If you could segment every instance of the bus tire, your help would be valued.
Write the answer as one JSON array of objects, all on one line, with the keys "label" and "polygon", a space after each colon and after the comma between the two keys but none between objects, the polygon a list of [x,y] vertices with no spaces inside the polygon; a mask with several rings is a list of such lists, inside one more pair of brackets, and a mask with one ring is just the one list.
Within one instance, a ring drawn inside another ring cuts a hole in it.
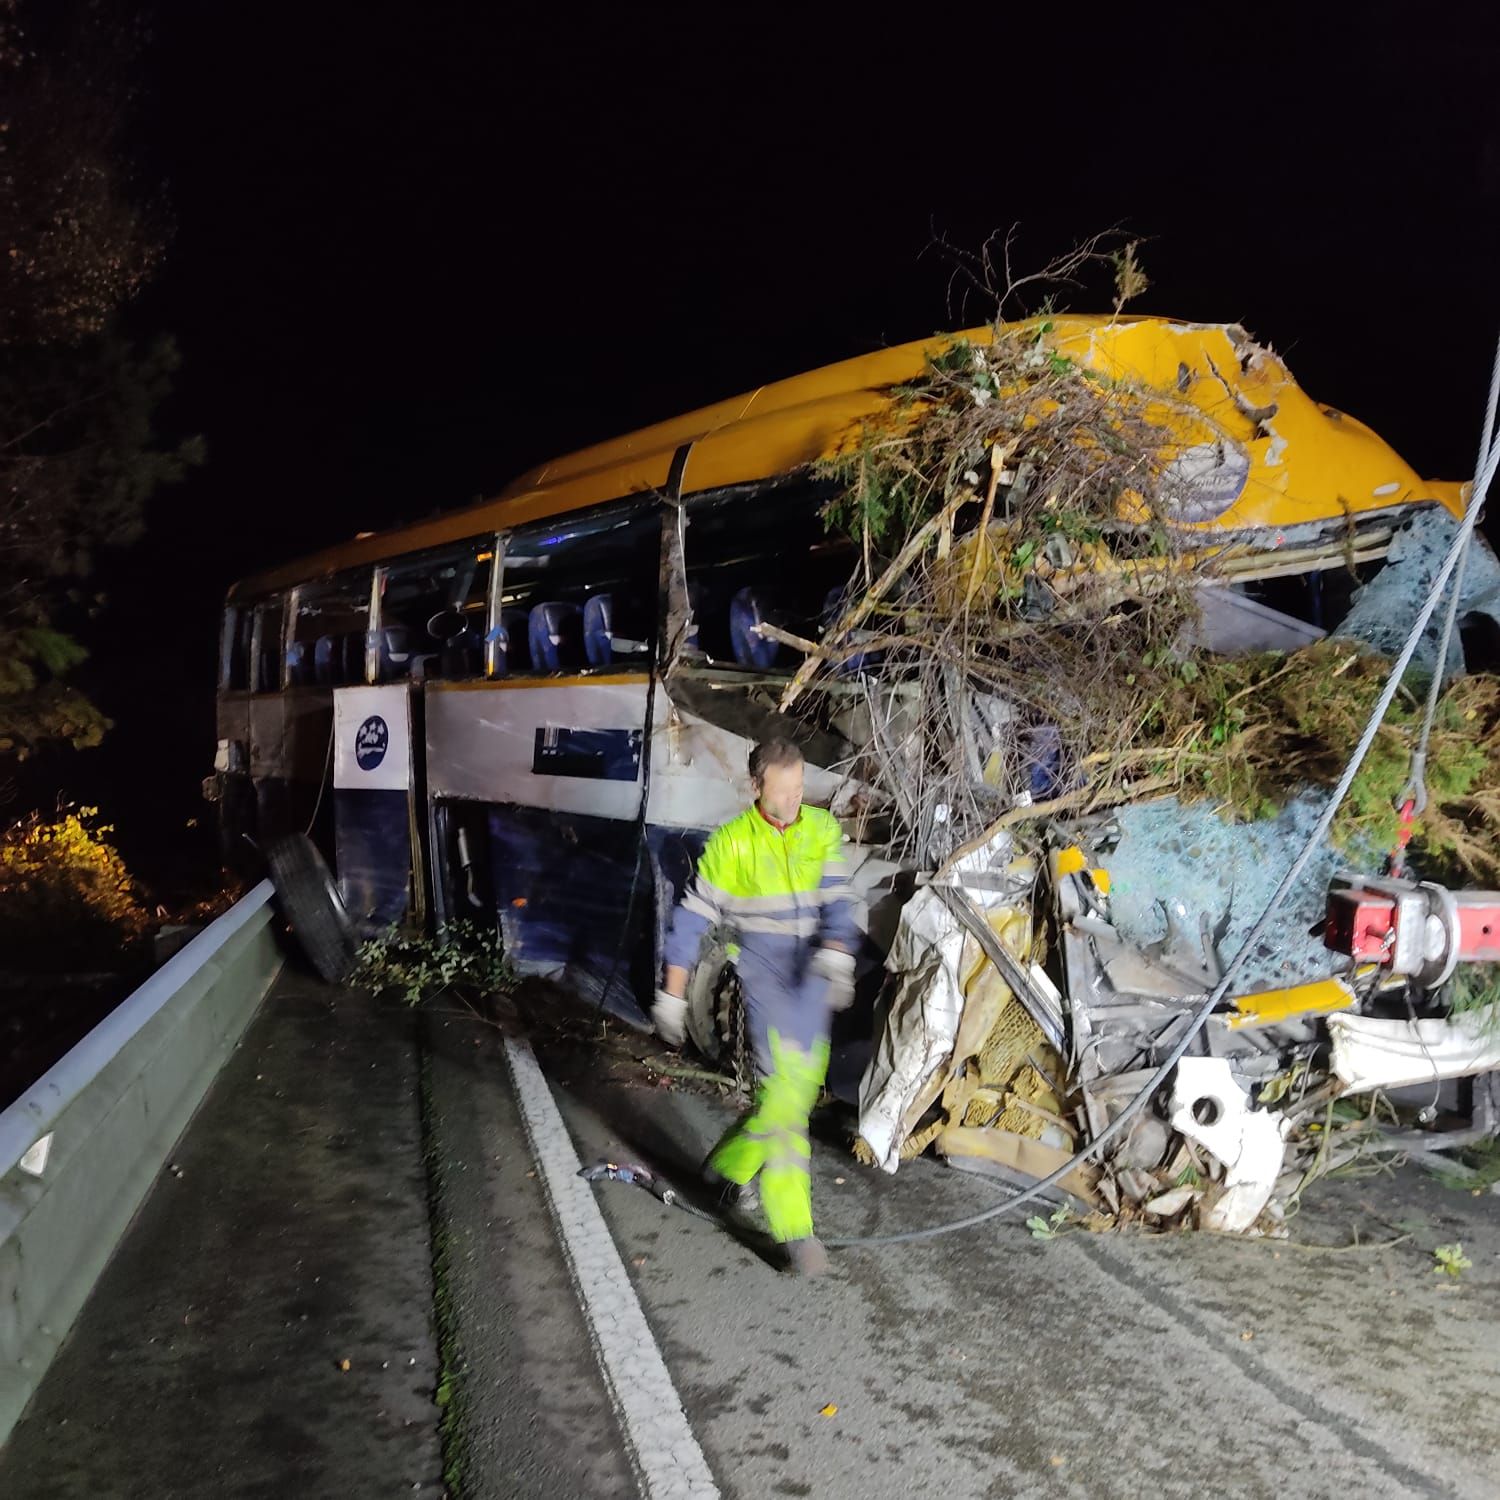
[{"label": "bus tire", "polygon": [[357,958],[358,942],[348,915],[326,862],[310,838],[299,833],[274,839],[266,845],[265,856],[283,916],[309,963],[323,980],[337,985],[349,977]]},{"label": "bus tire", "polygon": [[743,1091],[752,1080],[748,1077],[748,1038],[743,994],[726,946],[717,932],[711,932],[705,939],[699,959],[690,976],[687,989],[687,1032],[699,1052],[709,1061],[734,1076]]}]

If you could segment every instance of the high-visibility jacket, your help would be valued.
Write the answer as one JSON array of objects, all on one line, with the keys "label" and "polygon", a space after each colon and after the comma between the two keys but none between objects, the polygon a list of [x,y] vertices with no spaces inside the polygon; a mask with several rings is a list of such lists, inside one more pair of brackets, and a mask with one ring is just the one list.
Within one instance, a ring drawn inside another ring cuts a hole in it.
[{"label": "high-visibility jacket", "polygon": [[667,964],[691,969],[697,962],[702,935],[717,922],[731,927],[741,950],[737,965],[749,992],[764,978],[787,992],[800,986],[810,952],[816,944],[835,943],[855,952],[859,936],[852,909],[853,900],[841,847],[843,836],[837,820],[824,809],[804,805],[796,822],[781,830],[754,805],[713,832],[674,916],[663,955]]}]

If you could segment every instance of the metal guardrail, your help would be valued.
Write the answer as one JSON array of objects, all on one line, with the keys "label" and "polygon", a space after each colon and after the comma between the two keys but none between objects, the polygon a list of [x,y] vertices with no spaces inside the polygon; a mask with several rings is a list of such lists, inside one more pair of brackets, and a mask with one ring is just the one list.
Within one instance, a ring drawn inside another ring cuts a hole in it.
[{"label": "metal guardrail", "polygon": [[0,1116],[0,1443],[8,1436],[146,1193],[281,968],[282,957],[272,926],[272,883],[264,881],[175,954]]}]

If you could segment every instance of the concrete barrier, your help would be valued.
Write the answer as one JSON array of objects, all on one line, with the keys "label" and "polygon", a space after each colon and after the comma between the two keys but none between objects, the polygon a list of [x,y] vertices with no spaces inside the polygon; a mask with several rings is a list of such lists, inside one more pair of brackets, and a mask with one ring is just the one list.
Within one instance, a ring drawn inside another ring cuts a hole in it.
[{"label": "concrete barrier", "polygon": [[280,969],[282,958],[271,924],[272,885],[266,880],[244,897],[153,974],[16,1102],[0,1113],[0,1444],[7,1438],[145,1195]]}]

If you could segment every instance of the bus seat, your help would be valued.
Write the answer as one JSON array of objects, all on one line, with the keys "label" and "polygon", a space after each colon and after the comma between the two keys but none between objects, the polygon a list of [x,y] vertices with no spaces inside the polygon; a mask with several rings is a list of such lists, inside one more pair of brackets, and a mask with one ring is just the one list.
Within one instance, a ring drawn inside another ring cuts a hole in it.
[{"label": "bus seat", "polygon": [[[465,630],[462,634],[444,643],[438,655],[438,671],[445,680],[460,680],[481,675],[483,668],[482,642],[475,632]],[[429,669],[428,675],[438,675]]]},{"label": "bus seat", "polygon": [[308,642],[294,641],[287,647],[287,660],[288,682],[290,686],[302,686],[312,681],[312,663],[309,657]]},{"label": "bus seat", "polygon": [[409,632],[404,626],[389,626],[379,632],[377,643],[378,659],[378,681],[396,680],[410,675],[413,653],[411,649]]},{"label": "bus seat", "polygon": [[531,669],[528,610],[516,607],[501,610],[502,649],[504,660],[504,670],[511,673],[523,673]]},{"label": "bus seat", "polygon": [[343,654],[344,642],[342,637],[330,634],[318,638],[314,645],[313,660],[313,679],[318,685],[333,686],[342,681]]},{"label": "bus seat", "polygon": [[599,594],[588,599],[583,609],[582,626],[587,662],[593,666],[607,666],[614,660],[613,633],[613,600],[610,594]]},{"label": "bus seat", "polygon": [[532,667],[535,671],[552,672],[575,669],[585,664],[581,609],[575,604],[564,602],[544,602],[531,607],[528,634]]},{"label": "bus seat", "polygon": [[754,628],[763,623],[782,624],[767,591],[748,585],[733,596],[730,606],[730,628],[731,644],[735,659],[740,665],[767,671],[775,666],[782,650],[779,643],[756,633]]},{"label": "bus seat", "polygon": [[[824,632],[835,626],[851,602],[848,586],[832,588],[825,597],[820,619],[820,623]],[[884,653],[879,651],[857,653],[837,665],[834,670],[837,674],[849,676],[878,669],[884,660]],[[863,638],[868,638],[869,633],[856,630],[850,633],[849,644],[857,643]]]}]

